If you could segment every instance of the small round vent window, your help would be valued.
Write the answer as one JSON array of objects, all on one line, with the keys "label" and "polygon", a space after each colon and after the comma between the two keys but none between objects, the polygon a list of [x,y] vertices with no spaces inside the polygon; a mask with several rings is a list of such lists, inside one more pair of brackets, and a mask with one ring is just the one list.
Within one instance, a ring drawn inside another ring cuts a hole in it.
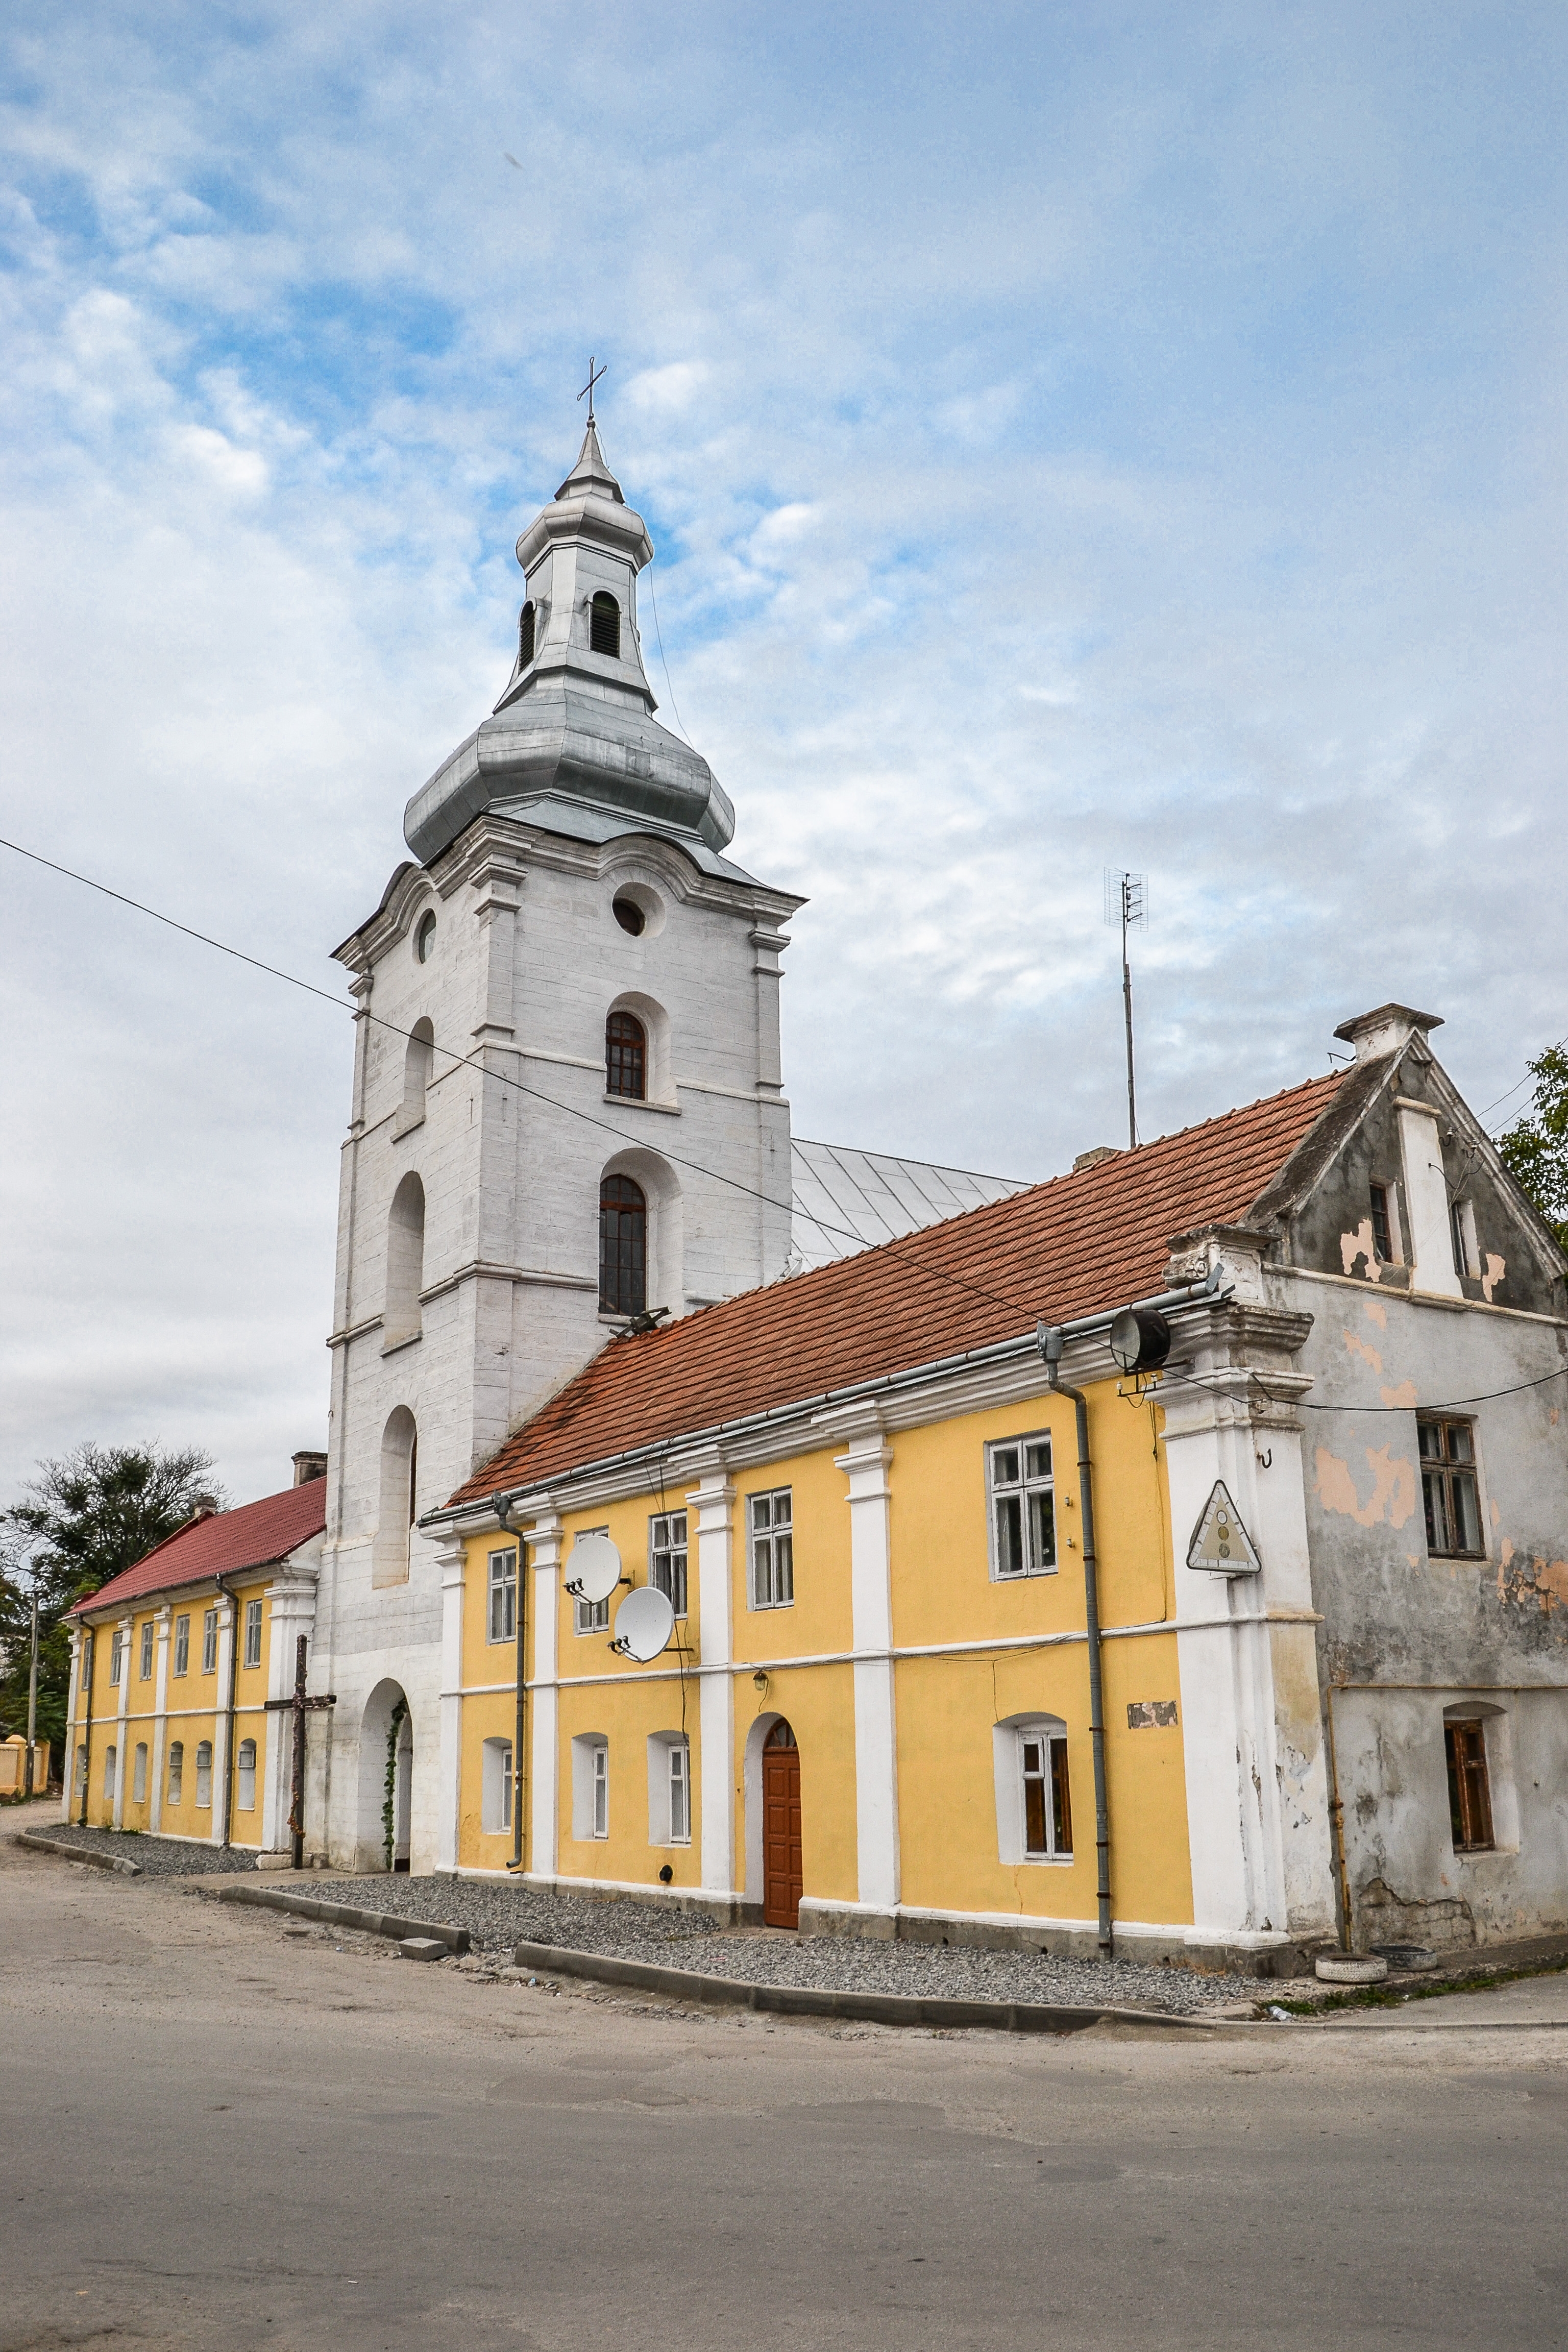
[{"label": "small round vent window", "polygon": [[428,961],[432,952],[437,928],[437,918],[434,911],[427,911],[420,919],[414,938],[416,959],[421,964]]},{"label": "small round vent window", "polygon": [[645,929],[647,918],[643,909],[632,898],[621,894],[613,901],[613,909],[616,919],[623,929],[633,936],[640,936]]}]

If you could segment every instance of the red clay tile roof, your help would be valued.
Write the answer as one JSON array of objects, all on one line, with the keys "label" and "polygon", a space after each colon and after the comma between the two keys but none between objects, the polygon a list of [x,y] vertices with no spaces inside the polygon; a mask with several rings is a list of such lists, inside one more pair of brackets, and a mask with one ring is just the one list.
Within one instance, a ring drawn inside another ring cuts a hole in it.
[{"label": "red clay tile roof", "polygon": [[187,1524],[74,1609],[72,1615],[130,1603],[149,1594],[279,1562],[324,1528],[327,1480],[317,1478],[250,1504]]},{"label": "red clay tile roof", "polygon": [[1201,1224],[1238,1223],[1332,1101],[1342,1074],[1331,1073],[1262,1101],[848,1258],[694,1313],[657,1332],[611,1342],[455,1494],[454,1507],[529,1486],[667,1437],[681,1436],[1027,1333],[1042,1315],[1064,1321],[1161,1290],[1171,1239]]}]

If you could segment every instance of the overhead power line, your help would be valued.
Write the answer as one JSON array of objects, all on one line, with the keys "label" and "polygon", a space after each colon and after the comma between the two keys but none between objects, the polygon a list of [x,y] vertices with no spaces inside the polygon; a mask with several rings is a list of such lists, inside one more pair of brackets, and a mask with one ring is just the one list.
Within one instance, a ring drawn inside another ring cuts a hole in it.
[{"label": "overhead power line", "polygon": [[[354,1006],[337,995],[181,921],[147,904],[0,835],[0,845],[33,863],[111,899],[255,970],[315,997],[351,1018],[362,1017]],[[455,1067],[467,1067],[482,1078],[495,1081],[543,1106],[580,1120],[624,1142],[642,1145],[644,1137],[549,1095],[504,1072],[489,1068],[470,1056],[436,1044],[435,1048]],[[676,1164],[776,1209],[791,1207],[743,1181],[661,1146],[662,1155]],[[945,1268],[924,1263],[921,1272],[1013,1313],[1019,1312],[1016,1304]],[[852,1240],[862,1247],[876,1245],[900,1252],[901,1236],[879,1244],[868,1244],[859,1232],[813,1215],[809,1221],[824,1233]],[[414,1033],[366,1008],[363,1018],[409,1043]]]}]

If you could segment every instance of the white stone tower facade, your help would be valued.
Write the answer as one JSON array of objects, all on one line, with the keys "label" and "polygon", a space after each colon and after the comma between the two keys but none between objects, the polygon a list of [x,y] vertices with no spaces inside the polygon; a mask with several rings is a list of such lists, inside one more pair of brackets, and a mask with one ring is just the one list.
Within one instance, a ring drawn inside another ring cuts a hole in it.
[{"label": "white stone tower facade", "polygon": [[360,1006],[351,1120],[341,1178],[326,1532],[310,1683],[338,1697],[313,1767],[310,1808],[334,1864],[374,1867],[382,1858],[391,1741],[394,1853],[417,1872],[454,1862],[456,1755],[442,1755],[444,1585],[456,1568],[413,1523],[452,1491],[538,1403],[641,1309],[677,1314],[777,1276],[790,1252],[791,1138],[780,1068],[778,990],[784,921],[802,901],[763,887],[724,858],[733,812],[703,760],[656,722],[637,628],[636,581],[653,549],[605,463],[591,423],[576,467],[517,544],[527,583],[513,674],[495,710],[408,804],[404,828],[416,861],[398,867],[375,914],[338,950]]}]

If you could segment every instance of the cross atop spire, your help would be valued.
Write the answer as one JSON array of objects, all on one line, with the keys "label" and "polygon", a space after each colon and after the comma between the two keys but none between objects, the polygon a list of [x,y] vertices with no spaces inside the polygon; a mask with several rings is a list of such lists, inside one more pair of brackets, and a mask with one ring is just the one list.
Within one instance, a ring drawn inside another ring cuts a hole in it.
[{"label": "cross atop spire", "polygon": [[596,383],[607,371],[607,362],[595,373],[595,358],[590,356],[588,382],[576,396],[579,401],[586,396],[588,403],[587,424],[591,431],[595,424],[594,391]]}]

